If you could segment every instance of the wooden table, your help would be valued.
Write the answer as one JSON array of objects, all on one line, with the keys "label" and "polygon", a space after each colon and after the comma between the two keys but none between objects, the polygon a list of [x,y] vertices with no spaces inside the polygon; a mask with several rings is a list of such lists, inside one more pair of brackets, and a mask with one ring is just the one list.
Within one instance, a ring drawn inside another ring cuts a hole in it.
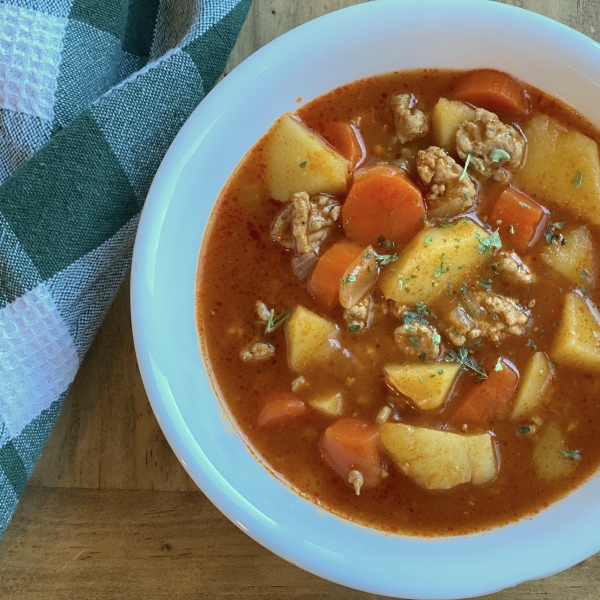
[{"label": "wooden table", "polygon": [[[81,368],[58,423],[30,481],[12,523],[0,542],[0,599],[79,599],[240,598],[367,599],[375,596],[343,588],[305,572],[270,553],[237,529],[206,499],[183,470],[167,444],[148,404],[135,359],[129,312],[129,284],[124,283],[111,310]],[[255,0],[228,65],[229,70],[261,46],[291,28],[332,10],[355,4],[362,0]],[[546,597],[567,600],[600,599],[600,554],[564,572],[541,581],[528,582],[493,596],[497,600]],[[502,0],[508,3],[545,14],[598,39],[600,34],[600,6],[597,0]]]}]

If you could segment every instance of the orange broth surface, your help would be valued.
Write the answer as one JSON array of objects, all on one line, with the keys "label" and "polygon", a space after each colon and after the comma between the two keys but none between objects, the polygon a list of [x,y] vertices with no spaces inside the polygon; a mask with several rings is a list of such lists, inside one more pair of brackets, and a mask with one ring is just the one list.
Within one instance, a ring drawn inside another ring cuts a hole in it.
[{"label": "orange broth surface", "polygon": [[[295,394],[305,402],[319,390],[344,390],[344,415],[373,422],[384,404],[392,409],[391,420],[461,433],[450,416],[463,394],[477,384],[473,375],[463,371],[443,408],[431,412],[420,411],[386,383],[382,373],[385,364],[419,361],[402,354],[392,334],[401,322],[389,315],[361,331],[351,333],[343,322],[341,305],[324,315],[289,265],[293,252],[272,239],[269,228],[283,205],[269,197],[264,151],[267,135],[252,148],[228,181],[212,213],[199,260],[197,292],[197,320],[202,349],[218,396],[229,410],[245,440],[277,476],[315,504],[350,520],[388,532],[425,536],[469,534],[535,514],[575,488],[596,471],[600,460],[600,379],[587,372],[556,364],[551,396],[536,413],[541,423],[556,422],[565,430],[568,449],[577,449],[581,457],[571,475],[547,482],[537,477],[532,456],[539,434],[517,435],[517,427],[532,423],[496,417],[486,429],[493,432],[500,464],[498,477],[483,486],[463,485],[443,492],[422,489],[393,465],[388,456],[384,460],[389,476],[359,495],[323,460],[319,444],[324,431],[336,418],[308,409],[298,418],[272,427],[257,427],[257,418],[265,402],[279,392],[289,393],[297,374],[288,366],[285,327],[278,327],[266,340],[276,349],[273,357],[265,361],[241,362],[240,351],[263,338],[264,323],[258,321],[254,303],[259,299],[277,312],[301,305],[334,321],[340,326],[340,344],[355,357],[352,365],[333,362],[303,373],[310,385]],[[396,73],[364,79],[335,90],[301,107],[296,113],[303,123],[318,133],[332,120],[348,122],[360,116],[360,129],[367,152],[366,162],[398,160],[403,146],[414,151],[436,144],[432,134],[402,146],[394,135],[394,118],[388,102],[394,95],[407,92],[417,97],[419,108],[429,114],[440,97],[452,98],[459,72],[428,70]],[[521,373],[535,350],[549,353],[561,317],[564,294],[576,287],[541,262],[539,254],[548,246],[543,234],[524,257],[537,278],[533,285],[516,288],[510,280],[495,279],[493,292],[515,298],[530,311],[531,321],[525,336],[510,336],[499,345],[483,339],[473,352],[489,372],[501,355]],[[531,102],[532,112],[520,120],[498,111],[499,119],[520,129],[524,121],[541,112],[598,141],[598,131],[567,107],[538,90],[526,86]],[[490,179],[480,186],[474,213],[485,224],[493,204],[505,185]],[[460,282],[428,309],[441,315],[460,293]],[[554,209],[550,221],[578,224],[586,221]],[[320,254],[344,234],[340,220],[321,248]],[[591,273],[584,290],[594,304],[600,302]],[[476,288],[478,279],[493,276],[487,264],[467,283]],[[424,190],[412,163],[407,165],[409,176]],[[589,225],[596,249],[599,242],[597,229]],[[444,339],[445,352],[453,347]]]}]

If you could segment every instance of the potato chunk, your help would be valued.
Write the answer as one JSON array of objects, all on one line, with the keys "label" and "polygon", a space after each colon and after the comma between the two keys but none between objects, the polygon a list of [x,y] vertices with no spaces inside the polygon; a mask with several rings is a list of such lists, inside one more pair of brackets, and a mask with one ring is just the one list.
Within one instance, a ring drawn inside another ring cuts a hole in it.
[{"label": "potato chunk", "polygon": [[558,329],[551,352],[551,357],[560,364],[593,372],[600,373],[600,324],[596,316],[584,298],[575,293],[569,293],[566,297],[561,320]]},{"label": "potato chunk", "polygon": [[306,192],[309,196],[319,193],[336,195],[345,193],[350,166],[348,161],[328,144],[325,140],[304,125],[287,112],[277,121],[269,132],[265,152],[265,159],[267,167],[267,182],[272,198],[281,201],[286,201],[296,192]]},{"label": "potato chunk", "polygon": [[558,424],[553,422],[548,425],[537,443],[533,453],[533,460],[536,472],[538,477],[543,480],[555,480],[570,475],[577,467],[578,461],[568,457],[562,452],[568,452],[564,436]]},{"label": "potato chunk", "polygon": [[338,346],[336,338],[338,329],[335,323],[299,305],[294,310],[286,322],[285,327],[288,361],[290,368],[297,372],[302,372],[305,368],[315,365],[332,356]]},{"label": "potato chunk", "polygon": [[524,418],[531,416],[537,407],[543,403],[545,399],[549,394],[549,390],[553,374],[553,369],[545,353],[541,352],[536,352],[529,361],[522,376],[511,415],[512,420]]},{"label": "potato chunk", "polygon": [[438,364],[387,365],[384,370],[387,383],[401,393],[408,397],[416,407],[422,410],[430,410],[438,408],[445,402],[462,366],[455,364],[445,363]]},{"label": "potato chunk", "polygon": [[515,183],[522,190],[544,204],[567,210],[571,213],[595,225],[600,225],[600,162],[596,142],[579,132],[568,130],[557,121],[544,115],[538,115],[525,124],[523,131],[528,141],[528,150],[526,163],[515,175]]},{"label": "potato chunk", "polygon": [[313,398],[308,401],[309,405],[320,413],[330,416],[340,416],[342,413],[343,398],[341,393],[324,393],[326,394],[321,394]]},{"label": "potato chunk", "polygon": [[389,454],[397,467],[420,486],[429,490],[443,490],[452,488],[458,485],[471,482],[477,486],[490,481],[496,477],[499,467],[493,440],[490,434],[464,435],[421,427],[416,427],[400,423],[384,423],[379,430],[379,439],[384,448]]},{"label": "potato chunk", "polygon": [[448,100],[444,98],[440,98],[433,109],[432,116],[432,127],[437,145],[450,152],[456,152],[456,134],[461,123],[475,120],[475,109],[462,102]]},{"label": "potato chunk", "polygon": [[563,275],[576,285],[580,283],[593,283],[595,275],[594,254],[592,235],[587,227],[581,226],[575,229],[566,229],[560,232],[564,236],[565,244],[553,243],[542,252],[541,257],[546,264]]},{"label": "potato chunk", "polygon": [[418,233],[400,253],[398,260],[384,267],[378,279],[378,286],[386,298],[403,304],[428,303],[439,297],[448,287],[449,281],[457,289],[463,281],[468,280],[480,265],[487,261],[489,254],[481,254],[478,249],[479,239],[486,239],[490,237],[486,231],[472,220],[463,218],[444,228],[435,227],[427,228]]}]

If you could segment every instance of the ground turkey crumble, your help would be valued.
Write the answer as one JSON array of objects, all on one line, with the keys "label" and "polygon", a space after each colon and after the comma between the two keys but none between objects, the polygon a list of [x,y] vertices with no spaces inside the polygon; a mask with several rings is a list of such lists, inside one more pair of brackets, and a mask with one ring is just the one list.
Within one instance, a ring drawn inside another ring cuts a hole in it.
[{"label": "ground turkey crumble", "polygon": [[452,217],[464,212],[474,204],[476,193],[475,185],[467,173],[463,173],[463,168],[441,148],[432,146],[425,150],[418,151],[416,166],[419,176],[424,185],[428,188],[426,199],[428,203],[428,213],[430,217]]},{"label": "ground turkey crumble", "polygon": [[419,109],[415,108],[417,102],[415,97],[411,94],[402,94],[391,98],[390,103],[393,110],[397,138],[402,143],[406,143],[425,136],[429,130],[429,119],[425,113]]},{"label": "ground turkey crumble", "polygon": [[529,316],[526,310],[518,305],[516,301],[510,298],[484,292],[478,292],[466,298],[457,306],[452,309],[446,319],[448,324],[445,331],[453,344],[460,347],[464,345],[467,340],[486,338],[496,343],[500,343],[509,335],[519,336],[524,334],[525,328],[529,321]]},{"label": "ground turkey crumble", "polygon": [[340,204],[335,198],[321,194],[310,197],[306,192],[298,192],[293,195],[288,203],[275,218],[271,227],[271,237],[287,248],[293,248],[299,255],[311,252],[316,252],[320,245],[330,232],[335,222],[340,218]]},{"label": "ground turkey crumble", "polygon": [[474,120],[462,122],[456,134],[456,147],[459,157],[466,162],[469,157],[469,165],[475,173],[486,179],[492,177],[496,180],[506,182],[509,177],[509,172],[513,172],[521,166],[525,152],[525,141],[519,132],[514,128],[501,122],[495,114],[484,109],[478,108]]}]

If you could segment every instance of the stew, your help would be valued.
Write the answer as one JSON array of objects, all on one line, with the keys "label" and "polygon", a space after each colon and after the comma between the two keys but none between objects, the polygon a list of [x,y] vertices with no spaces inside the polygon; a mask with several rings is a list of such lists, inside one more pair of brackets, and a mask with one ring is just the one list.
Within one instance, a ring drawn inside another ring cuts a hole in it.
[{"label": "stew", "polygon": [[343,86],[281,117],[239,164],[215,205],[200,254],[197,289],[197,319],[201,343],[215,387],[251,447],[265,459],[273,473],[316,504],[345,518],[386,531],[420,535],[455,535],[479,531],[537,513],[587,479],[600,464],[600,328],[597,291],[600,208],[600,168],[597,130],[570,108],[538,90],[500,72],[423,70],[382,75]]}]

